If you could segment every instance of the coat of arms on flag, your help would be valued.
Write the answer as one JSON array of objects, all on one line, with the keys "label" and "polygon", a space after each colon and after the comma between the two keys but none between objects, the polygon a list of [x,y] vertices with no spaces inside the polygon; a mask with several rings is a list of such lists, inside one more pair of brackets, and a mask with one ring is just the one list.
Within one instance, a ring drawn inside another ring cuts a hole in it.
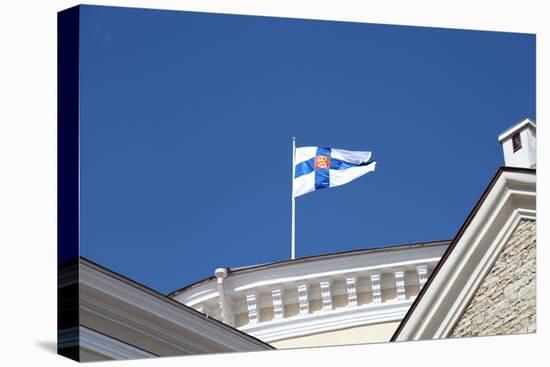
[{"label": "coat of arms on flag", "polygon": [[315,158],[315,170],[323,168],[329,168],[330,161],[330,157],[326,156],[318,155]]},{"label": "coat of arms on flag", "polygon": [[371,160],[371,152],[361,151],[351,151],[332,148],[310,147],[300,147],[295,149],[293,187],[293,197],[297,197],[310,192],[323,188],[339,186],[349,182],[375,169],[376,162]]},{"label": "coat of arms on flag", "polygon": [[347,183],[367,173],[375,170],[376,162],[371,160],[371,152],[365,151],[351,151],[340,149],[316,147],[295,147],[295,138],[292,139],[293,156],[292,179],[292,216],[291,239],[291,259],[295,259],[295,198],[304,194],[320,189],[339,186]]}]

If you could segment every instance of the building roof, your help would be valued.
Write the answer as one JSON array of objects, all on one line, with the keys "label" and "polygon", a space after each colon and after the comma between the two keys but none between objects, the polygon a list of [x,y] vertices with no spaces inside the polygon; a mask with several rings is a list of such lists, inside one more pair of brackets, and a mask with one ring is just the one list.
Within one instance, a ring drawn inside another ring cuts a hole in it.
[{"label": "building roof", "polygon": [[499,143],[500,142],[501,142],[516,132],[520,130],[525,126],[529,126],[536,130],[536,126],[532,120],[528,118],[524,118],[526,119],[521,120],[506,130],[498,136]]},{"label": "building roof", "polygon": [[[440,272],[456,249],[464,234],[468,229],[474,219],[479,212],[502,175],[506,173],[519,173],[536,174],[536,169],[513,167],[500,167],[484,191],[472,210],[459,230],[449,246],[443,254],[441,259],[434,269],[422,290],[421,290],[403,319],[390,340],[391,341],[397,341],[400,335],[407,324],[432,286],[434,279],[437,279]],[[525,186],[523,183],[520,187]]]},{"label": "building roof", "polygon": [[[228,268],[228,274],[242,274],[254,271],[269,269],[291,265],[303,264],[315,261],[332,259],[333,258],[385,252],[399,251],[418,248],[434,246],[447,245],[451,243],[451,240],[436,240],[432,241],[420,242],[413,243],[390,245],[382,247],[368,248],[350,250],[339,252],[301,257],[296,259],[283,260],[274,262],[233,268]],[[192,283],[176,290],[168,294],[168,297],[174,297],[187,290],[208,282],[217,278],[213,275],[209,277]]]},{"label": "building roof", "polygon": [[136,282],[118,273],[104,267],[84,257],[80,257],[80,267],[85,266],[97,272],[104,274],[115,281],[119,281],[135,289],[135,293],[144,293],[149,295],[160,301],[168,304],[186,315],[193,316],[200,319],[205,325],[209,325],[215,329],[218,328],[225,330],[223,331],[234,335],[234,337],[244,340],[248,343],[257,345],[258,350],[276,349],[269,344],[252,336],[204,314],[156,291],[146,286]]}]

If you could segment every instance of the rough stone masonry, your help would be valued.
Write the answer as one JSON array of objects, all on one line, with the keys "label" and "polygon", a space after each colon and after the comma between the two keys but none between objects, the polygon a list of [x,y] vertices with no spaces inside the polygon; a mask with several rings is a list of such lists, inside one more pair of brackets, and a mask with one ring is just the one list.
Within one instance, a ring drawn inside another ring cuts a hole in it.
[{"label": "rough stone masonry", "polygon": [[522,220],[506,244],[489,273],[485,278],[451,333],[452,337],[499,335],[535,332],[536,326],[536,221],[530,220]]}]

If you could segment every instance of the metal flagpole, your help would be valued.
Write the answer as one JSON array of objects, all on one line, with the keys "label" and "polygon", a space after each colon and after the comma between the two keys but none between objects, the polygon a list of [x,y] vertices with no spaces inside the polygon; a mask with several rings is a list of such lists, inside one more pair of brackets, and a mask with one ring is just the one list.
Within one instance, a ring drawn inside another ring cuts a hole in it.
[{"label": "metal flagpole", "polygon": [[292,180],[292,190],[291,195],[292,209],[292,213],[291,236],[291,260],[295,259],[295,207],[294,186],[295,164],[295,150],[296,140],[294,136],[292,139]]}]

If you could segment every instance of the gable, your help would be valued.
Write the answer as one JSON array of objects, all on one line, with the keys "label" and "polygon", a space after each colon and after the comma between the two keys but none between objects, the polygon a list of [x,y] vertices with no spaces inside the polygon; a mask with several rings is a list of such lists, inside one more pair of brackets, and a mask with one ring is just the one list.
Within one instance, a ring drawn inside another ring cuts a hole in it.
[{"label": "gable", "polygon": [[498,335],[532,332],[536,330],[536,241],[535,232],[536,222],[532,220],[522,220],[517,227],[501,252],[491,270],[485,277],[477,291],[451,333],[451,337],[479,336]]},{"label": "gable", "polygon": [[[391,340],[398,341],[447,338],[458,328],[463,316],[467,317],[467,308],[482,300],[473,301],[478,291],[483,292],[482,284],[497,262],[505,247],[513,239],[520,222],[536,220],[536,171],[532,169],[509,167],[502,167],[497,173],[468,217],[402,321]],[[473,322],[473,316],[468,319],[464,318],[464,323]],[[468,332],[467,327],[461,327],[462,332]]]}]

